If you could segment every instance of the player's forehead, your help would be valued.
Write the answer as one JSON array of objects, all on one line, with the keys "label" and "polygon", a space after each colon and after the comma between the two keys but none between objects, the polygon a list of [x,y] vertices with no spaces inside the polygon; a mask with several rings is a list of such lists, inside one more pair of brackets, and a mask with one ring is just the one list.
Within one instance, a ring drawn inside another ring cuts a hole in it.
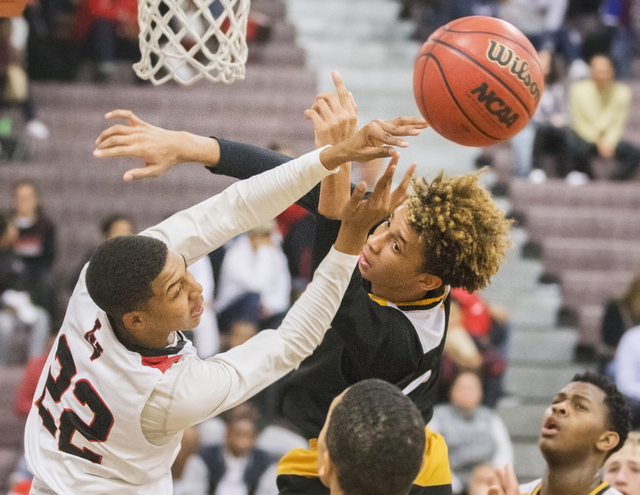
[{"label": "player's forehead", "polygon": [[161,272],[156,278],[153,283],[154,289],[161,290],[171,285],[184,276],[186,264],[184,257],[171,249],[168,249],[167,258],[164,267]]},{"label": "player's forehead", "polygon": [[576,381],[570,383],[561,390],[557,395],[558,398],[581,399],[600,405],[604,405],[604,401],[606,396],[605,392],[600,388],[592,383]]},{"label": "player's forehead", "polygon": [[422,243],[420,237],[409,221],[409,209],[406,202],[395,209],[389,217],[392,229],[396,230],[402,234],[406,239],[408,243],[415,243],[417,244]]}]

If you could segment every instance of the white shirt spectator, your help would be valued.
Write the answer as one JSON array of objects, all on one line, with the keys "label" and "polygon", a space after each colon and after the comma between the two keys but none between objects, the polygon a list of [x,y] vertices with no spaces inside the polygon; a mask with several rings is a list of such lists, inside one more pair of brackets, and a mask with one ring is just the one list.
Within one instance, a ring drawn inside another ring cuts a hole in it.
[{"label": "white shirt spectator", "polygon": [[260,294],[261,303],[269,315],[275,315],[286,311],[289,307],[291,283],[286,257],[278,245],[261,245],[254,250],[247,235],[241,235],[228,249],[223,260],[219,282],[218,296],[214,306],[216,312],[221,312],[243,294],[251,292]]},{"label": "white shirt spectator", "polygon": [[614,361],[616,380],[616,384],[621,393],[630,398],[636,401],[640,401],[640,326],[636,326],[625,332],[618,346]]}]

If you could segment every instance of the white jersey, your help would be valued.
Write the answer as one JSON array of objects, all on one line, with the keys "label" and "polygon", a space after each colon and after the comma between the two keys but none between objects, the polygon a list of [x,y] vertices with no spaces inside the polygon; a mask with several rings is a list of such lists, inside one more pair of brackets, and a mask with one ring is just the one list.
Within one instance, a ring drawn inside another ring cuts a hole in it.
[{"label": "white jersey", "polygon": [[[540,495],[542,480],[538,479],[539,480],[526,484],[520,485],[519,490],[521,495]],[[593,490],[586,495],[622,495],[618,490],[612,487],[606,482],[602,482]]]},{"label": "white jersey", "polygon": [[[193,347],[176,331],[171,346],[156,350],[134,348],[118,340],[105,313],[97,307],[88,294],[85,282],[85,268],[72,295],[63,324],[41,375],[25,431],[25,454],[30,471],[35,475],[31,494],[78,494],[159,495],[172,493],[170,467],[177,453],[184,429],[242,402],[295,368],[318,345],[336,312],[358,258],[332,250],[314,276],[314,280],[278,330],[265,330],[242,346],[204,361],[198,358]],[[227,240],[274,217],[330,173],[320,164],[318,150],[266,173],[234,184],[222,193],[174,216],[142,233],[161,240],[192,263]],[[169,397],[160,385],[172,373],[185,390],[172,389]],[[149,431],[145,431],[145,412],[148,408],[147,420]],[[181,377],[193,378],[194,383],[181,381]],[[162,416],[161,424],[148,420]],[[161,441],[150,442],[150,434]]]},{"label": "white jersey", "polygon": [[147,441],[141,429],[140,414],[156,384],[166,370],[186,354],[194,354],[196,349],[178,332],[177,345],[157,351],[130,350],[117,339],[105,313],[94,304],[86,290],[84,269],[70,302],[62,329],[53,347],[37,388],[35,405],[29,416],[26,429],[26,447],[29,465],[39,479],[58,494],[75,493],[148,494],[171,493],[170,467],[179,449],[182,435],[176,435],[164,446],[153,445]]}]

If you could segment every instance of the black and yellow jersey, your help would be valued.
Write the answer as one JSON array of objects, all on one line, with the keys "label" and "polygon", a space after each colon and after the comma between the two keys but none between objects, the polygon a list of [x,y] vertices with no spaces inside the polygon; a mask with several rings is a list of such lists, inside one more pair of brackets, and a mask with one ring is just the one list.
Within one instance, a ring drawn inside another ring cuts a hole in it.
[{"label": "black and yellow jersey", "polygon": [[[318,437],[333,399],[349,386],[364,379],[377,378],[397,385],[412,399],[422,413],[426,425],[431,418],[436,397],[435,390],[446,333],[449,311],[449,287],[441,287],[427,293],[420,300],[399,304],[379,298],[370,293],[370,286],[356,268],[339,309],[321,344],[311,356],[281,382],[281,412],[310,439]],[[219,139],[221,160],[212,172],[243,179],[260,173],[288,161],[289,157],[251,146]],[[315,215],[314,269],[326,255],[335,241],[340,227],[340,222],[323,217],[317,213],[320,191],[319,185],[297,202]]]}]

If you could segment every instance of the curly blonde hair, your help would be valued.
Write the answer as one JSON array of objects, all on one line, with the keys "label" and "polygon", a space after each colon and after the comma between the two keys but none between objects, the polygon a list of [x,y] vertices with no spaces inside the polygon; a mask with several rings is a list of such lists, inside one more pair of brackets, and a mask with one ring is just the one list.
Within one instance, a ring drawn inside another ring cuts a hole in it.
[{"label": "curly blonde hair", "polygon": [[412,182],[413,192],[408,202],[408,222],[424,241],[424,271],[441,278],[444,284],[450,285],[455,288],[460,287],[470,292],[485,288],[506,258],[506,252],[513,244],[508,236],[512,221],[505,218],[505,213],[497,207],[489,192],[477,182],[483,170],[473,173],[449,178],[442,170],[429,185],[425,178],[414,178]]}]

